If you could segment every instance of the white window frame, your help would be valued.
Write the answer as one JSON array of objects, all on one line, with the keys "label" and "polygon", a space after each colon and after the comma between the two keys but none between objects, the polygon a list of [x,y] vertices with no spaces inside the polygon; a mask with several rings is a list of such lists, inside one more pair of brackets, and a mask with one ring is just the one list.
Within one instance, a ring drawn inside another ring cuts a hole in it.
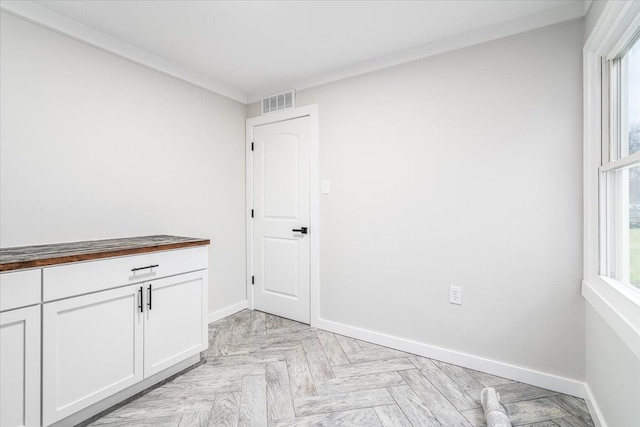
[{"label": "white window frame", "polygon": [[606,173],[628,163],[637,160],[637,154],[609,162],[609,116],[608,94],[609,82],[607,60],[617,57],[630,42],[640,28],[640,2],[627,1],[623,2],[607,2],[583,49],[584,85],[584,263],[582,294],[590,305],[597,311],[639,358],[640,356],[640,292],[605,275],[611,270],[607,264],[608,226],[606,192]]},{"label": "white window frame", "polygon": [[[627,284],[630,274],[629,231],[629,209],[619,209],[620,205],[627,206],[629,202],[629,178],[628,171],[630,167],[640,167],[640,152],[629,155],[624,149],[623,139],[628,135],[627,112],[621,111],[621,107],[626,104],[627,88],[623,86],[626,80],[624,74],[623,57],[632,43],[638,42],[637,38],[640,28],[638,28],[631,40],[621,39],[627,43],[625,50],[618,52],[613,51],[603,59],[602,68],[602,122],[608,125],[608,130],[603,125],[602,140],[602,165],[599,169],[600,173],[601,189],[600,198],[605,200],[605,211],[600,213],[601,234],[600,252],[605,255],[601,257],[600,274]],[[640,289],[632,288],[632,292],[640,292]]]}]

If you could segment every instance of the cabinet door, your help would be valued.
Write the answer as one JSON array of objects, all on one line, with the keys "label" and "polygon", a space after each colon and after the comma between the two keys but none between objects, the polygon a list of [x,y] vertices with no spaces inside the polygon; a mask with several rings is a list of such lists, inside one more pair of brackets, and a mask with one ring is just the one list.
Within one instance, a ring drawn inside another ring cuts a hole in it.
[{"label": "cabinet door", "polygon": [[0,385],[0,426],[5,427],[28,426],[40,426],[40,305],[30,307],[0,313]]},{"label": "cabinet door", "polygon": [[152,375],[182,360],[194,355],[207,348],[207,271],[203,270],[146,283],[145,293],[146,304],[145,311],[145,361],[144,365],[145,377]]},{"label": "cabinet door", "polygon": [[140,381],[143,377],[143,315],[138,307],[142,305],[141,285],[125,287],[43,304],[43,421],[46,426]]}]

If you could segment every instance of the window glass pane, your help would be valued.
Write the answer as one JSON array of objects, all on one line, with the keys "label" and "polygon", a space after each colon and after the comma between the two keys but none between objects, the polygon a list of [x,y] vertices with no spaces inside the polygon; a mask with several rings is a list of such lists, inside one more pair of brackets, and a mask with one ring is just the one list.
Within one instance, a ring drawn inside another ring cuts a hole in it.
[{"label": "window glass pane", "polygon": [[640,165],[629,169],[628,173],[629,181],[629,222],[628,226],[629,240],[629,282],[633,285],[640,288]]},{"label": "window glass pane", "polygon": [[609,256],[608,265],[608,275],[617,280],[640,289],[640,164],[632,167],[620,169],[609,173],[607,196],[609,208],[607,213],[608,221],[607,229],[608,251]]},{"label": "window glass pane", "polygon": [[636,152],[640,152],[640,44],[637,40],[626,56],[627,68],[627,83],[626,87],[627,107],[627,117],[628,139],[623,136],[623,143],[625,138],[628,145],[627,150],[627,154],[632,154]]}]

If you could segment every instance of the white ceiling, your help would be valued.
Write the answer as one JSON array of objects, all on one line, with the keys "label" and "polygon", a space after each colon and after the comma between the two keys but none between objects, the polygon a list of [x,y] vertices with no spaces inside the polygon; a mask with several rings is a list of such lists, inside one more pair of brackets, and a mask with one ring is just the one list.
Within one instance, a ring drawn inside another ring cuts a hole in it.
[{"label": "white ceiling", "polygon": [[[101,1],[33,1],[29,14],[24,12],[25,5],[11,7],[11,1],[2,2],[3,9],[29,18],[51,28],[61,15],[83,25],[85,31],[74,37],[106,40],[102,35],[108,35],[111,42],[99,47],[110,50],[109,46],[126,46],[124,53],[116,47],[110,49],[123,56],[146,63],[141,57],[145,55],[164,65],[180,77],[244,102],[252,101],[270,93],[293,88],[299,89],[463,46],[503,36],[583,16],[586,8],[584,0],[530,0],[365,1]],[[45,11],[49,14],[47,19],[38,19]],[[147,60],[147,65],[153,66],[153,60]],[[66,20],[66,26],[74,22]]]}]

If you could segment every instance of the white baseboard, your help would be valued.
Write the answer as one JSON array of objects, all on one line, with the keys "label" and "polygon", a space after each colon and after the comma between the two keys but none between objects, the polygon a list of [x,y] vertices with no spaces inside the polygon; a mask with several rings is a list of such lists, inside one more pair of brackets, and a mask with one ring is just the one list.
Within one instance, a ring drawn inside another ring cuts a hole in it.
[{"label": "white baseboard", "polygon": [[312,326],[343,335],[404,351],[414,354],[438,360],[521,382],[585,399],[585,383],[578,381],[501,362],[430,345],[411,340],[388,335],[323,319],[319,319],[312,323]]},{"label": "white baseboard", "polygon": [[248,307],[248,302],[245,300],[240,302],[216,311],[208,313],[208,322],[211,323],[219,320],[223,318],[245,309]]},{"label": "white baseboard", "polygon": [[[596,427],[607,427],[586,384],[582,382],[559,376],[472,355],[378,332],[323,319],[316,319],[311,326],[343,335],[408,352],[414,354],[434,359],[480,371],[543,388],[586,399],[594,420],[599,419],[600,424]],[[247,301],[242,301],[209,314],[209,324],[249,307]]]},{"label": "white baseboard", "polygon": [[593,421],[596,427],[607,427],[607,423],[605,421],[602,413],[596,402],[595,398],[592,393],[589,386],[585,382],[584,386],[585,392],[585,401]]}]

